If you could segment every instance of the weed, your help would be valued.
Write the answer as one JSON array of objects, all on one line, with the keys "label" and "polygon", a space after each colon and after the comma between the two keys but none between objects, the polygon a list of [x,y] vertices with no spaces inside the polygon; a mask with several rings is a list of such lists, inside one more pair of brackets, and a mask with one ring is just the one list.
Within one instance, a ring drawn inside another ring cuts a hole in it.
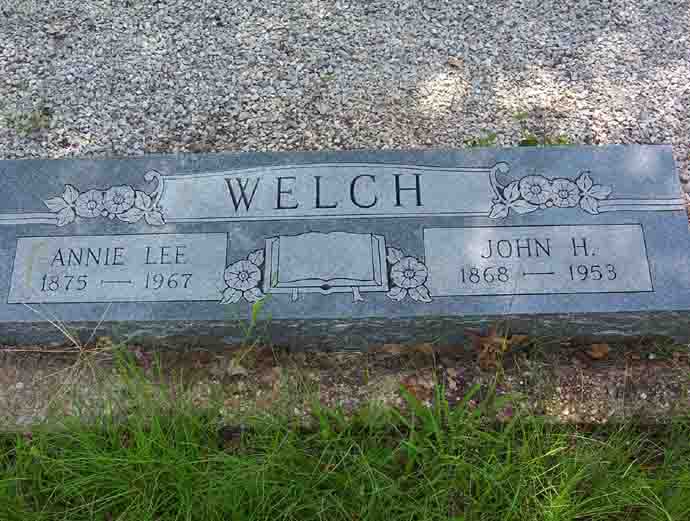
[{"label": "weed", "polygon": [[30,112],[26,113],[12,113],[5,116],[5,121],[7,126],[14,129],[19,135],[28,136],[35,132],[48,128],[52,119],[53,112],[50,107],[43,105],[39,105]]},{"label": "weed", "polygon": [[562,146],[571,145],[572,143],[568,137],[564,135],[550,135],[546,134],[538,136],[529,132],[524,132],[519,142],[519,146]]},{"label": "weed", "polygon": [[531,113],[525,112],[519,112],[513,115],[514,120],[519,123],[521,128],[521,137],[518,143],[519,146],[564,146],[573,144],[571,140],[567,136],[560,134],[553,134],[548,130],[546,121],[547,117],[546,113],[539,111],[535,116],[542,121],[537,130],[535,130],[535,125],[530,122]]},{"label": "weed", "polygon": [[562,146],[573,145],[573,142],[565,135],[560,135],[548,136],[548,135],[544,137],[544,146]]},{"label": "weed", "polygon": [[282,415],[261,416],[241,425],[220,425],[215,406],[201,410],[183,396],[172,397],[163,386],[142,382],[135,365],[124,360],[122,368],[130,373],[129,393],[132,403],[125,421],[105,414],[97,423],[69,422],[64,429],[37,429],[30,433],[0,437],[0,519],[11,521],[86,520],[223,520],[227,519],[284,520],[459,520],[566,521],[585,520],[684,521],[690,514],[690,422],[682,421],[648,430],[633,426],[585,428],[550,424],[538,418],[517,415],[505,422],[497,422],[497,412],[511,403],[511,399],[492,392],[486,400],[474,407],[478,389],[473,387],[459,407],[449,407],[442,388],[437,388],[430,409],[403,389],[404,406],[397,410],[370,405],[351,414],[314,405],[313,421],[306,425]]},{"label": "weed", "polygon": [[484,147],[488,147],[495,146],[497,142],[497,135],[494,133],[489,133],[485,135],[477,137],[470,137],[464,140],[463,143],[464,146],[469,148]]},{"label": "weed", "polygon": [[516,121],[521,122],[526,121],[529,117],[529,113],[524,111],[514,113],[513,117]]},{"label": "weed", "polygon": [[539,146],[540,142],[538,137],[533,134],[528,132],[524,132],[519,142],[519,146]]},{"label": "weed", "polygon": [[257,301],[252,304],[250,321],[248,325],[244,329],[244,343],[246,344],[250,343],[254,341],[254,337],[259,323],[259,318],[268,297],[265,297]]}]

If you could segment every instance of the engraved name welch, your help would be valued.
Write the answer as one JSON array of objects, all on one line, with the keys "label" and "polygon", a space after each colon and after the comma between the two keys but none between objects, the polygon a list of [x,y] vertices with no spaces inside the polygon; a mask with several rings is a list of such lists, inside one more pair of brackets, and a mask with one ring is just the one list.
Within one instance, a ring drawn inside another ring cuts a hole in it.
[{"label": "engraved name welch", "polygon": [[390,217],[416,217],[428,215],[446,215],[481,217],[502,220],[517,215],[556,209],[584,212],[591,215],[615,211],[677,211],[685,209],[683,198],[617,198],[614,186],[597,183],[595,173],[588,171],[556,176],[536,172],[516,178],[511,177],[509,163],[501,162],[485,167],[458,167],[450,168],[370,163],[332,163],[265,167],[232,171],[163,175],[155,171],[145,172],[144,180],[151,188],[122,185],[77,188],[77,183],[67,183],[61,194],[39,196],[49,211],[0,214],[0,225],[47,224],[66,226],[79,220],[108,219],[157,227],[170,223],[253,220]]},{"label": "engraved name welch", "polygon": [[[341,194],[334,194],[332,190],[328,190],[322,175],[315,175],[310,179],[299,179],[295,176],[276,176],[272,181],[260,176],[252,178],[238,176],[225,178],[230,199],[235,212],[250,212],[258,189],[272,192],[273,210],[294,210],[306,205],[315,210],[336,209],[345,202]],[[347,181],[348,189],[345,197],[348,204],[361,209],[367,209],[384,205],[398,207],[403,207],[410,204],[419,207],[424,206],[422,202],[421,173],[413,174],[392,174],[394,181],[394,192],[383,195],[376,190],[377,176],[373,174],[360,174]],[[308,184],[313,197],[307,201],[300,201],[295,196],[295,185],[300,182]],[[403,197],[404,192],[412,192],[409,196]],[[408,181],[410,186],[404,186]],[[323,194],[328,191],[328,195]]]}]

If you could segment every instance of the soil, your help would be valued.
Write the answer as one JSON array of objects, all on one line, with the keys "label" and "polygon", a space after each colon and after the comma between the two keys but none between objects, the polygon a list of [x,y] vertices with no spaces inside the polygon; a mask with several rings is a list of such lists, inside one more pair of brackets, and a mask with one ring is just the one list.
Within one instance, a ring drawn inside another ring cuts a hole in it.
[{"label": "soil", "polygon": [[[154,389],[164,389],[173,400],[189,399],[198,409],[218,403],[221,416],[234,421],[260,412],[281,413],[307,418],[316,403],[351,412],[373,403],[397,407],[404,406],[403,388],[429,407],[441,392],[452,406],[476,407],[489,396],[514,398],[501,413],[508,417],[518,413],[542,415],[555,420],[578,423],[600,423],[634,418],[647,422],[661,422],[690,412],[690,367],[688,346],[645,339],[632,340],[619,344],[583,344],[574,339],[557,342],[524,338],[480,337],[471,345],[437,346],[430,344],[373,346],[366,352],[290,352],[275,346],[238,346],[224,350],[198,350],[154,351],[132,346],[114,348],[107,339],[100,339],[94,349],[0,346],[0,423],[6,430],[34,424],[49,418],[80,415],[91,417],[119,406],[124,412],[131,404],[131,383],[118,368],[115,353],[127,353]],[[472,389],[474,393],[466,404],[462,401]]]}]

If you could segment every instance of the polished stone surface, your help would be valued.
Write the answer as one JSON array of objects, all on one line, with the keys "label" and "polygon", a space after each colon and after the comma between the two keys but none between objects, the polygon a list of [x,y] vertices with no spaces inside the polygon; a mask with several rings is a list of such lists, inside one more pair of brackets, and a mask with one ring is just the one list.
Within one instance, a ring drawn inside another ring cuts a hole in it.
[{"label": "polished stone surface", "polygon": [[[583,332],[605,330],[611,316],[627,317],[690,311],[690,266],[686,260],[690,236],[670,146],[611,146],[500,149],[257,154],[209,154],[98,160],[0,161],[0,332],[0,337],[19,342],[50,336],[48,319],[68,323],[114,325],[131,336],[147,331],[156,338],[191,333],[183,324],[193,324],[199,335],[246,322],[255,303],[261,301],[261,315],[302,336],[329,343],[351,324],[369,324],[372,330],[357,328],[358,334],[377,340],[412,338],[425,323],[484,323],[488,317],[586,317],[575,321]],[[668,321],[658,319],[658,333],[669,332]],[[340,334],[341,343],[355,342]],[[409,319],[417,319],[413,333]]]},{"label": "polished stone surface", "polygon": [[441,296],[480,295],[519,295],[653,292],[650,270],[642,226],[638,224],[608,225],[440,228],[426,229],[424,233],[426,263],[429,270],[429,286],[431,294]]},{"label": "polished stone surface", "polygon": [[203,234],[161,234],[86,236],[26,237],[18,239],[8,303],[78,303],[164,301],[216,301],[218,297],[217,282],[224,272],[228,240],[227,235],[222,233]]}]

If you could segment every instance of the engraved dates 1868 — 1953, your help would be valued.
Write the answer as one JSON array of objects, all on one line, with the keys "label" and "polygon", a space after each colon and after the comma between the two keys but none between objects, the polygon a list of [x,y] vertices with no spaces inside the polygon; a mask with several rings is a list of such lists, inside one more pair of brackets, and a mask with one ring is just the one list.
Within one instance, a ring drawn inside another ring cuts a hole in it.
[{"label": "engraved dates 1868 \u2014 1953", "polygon": [[219,293],[218,282],[221,278],[225,266],[227,235],[223,233],[200,234],[164,234],[89,236],[31,237],[18,239],[16,256],[9,299],[10,303],[141,301],[218,300]]},{"label": "engraved dates 1868 \u2014 1953", "polygon": [[439,228],[425,230],[425,248],[431,294],[438,296],[579,293],[649,292],[653,290],[642,226],[638,225],[587,225],[583,226],[527,226],[507,227]]}]

